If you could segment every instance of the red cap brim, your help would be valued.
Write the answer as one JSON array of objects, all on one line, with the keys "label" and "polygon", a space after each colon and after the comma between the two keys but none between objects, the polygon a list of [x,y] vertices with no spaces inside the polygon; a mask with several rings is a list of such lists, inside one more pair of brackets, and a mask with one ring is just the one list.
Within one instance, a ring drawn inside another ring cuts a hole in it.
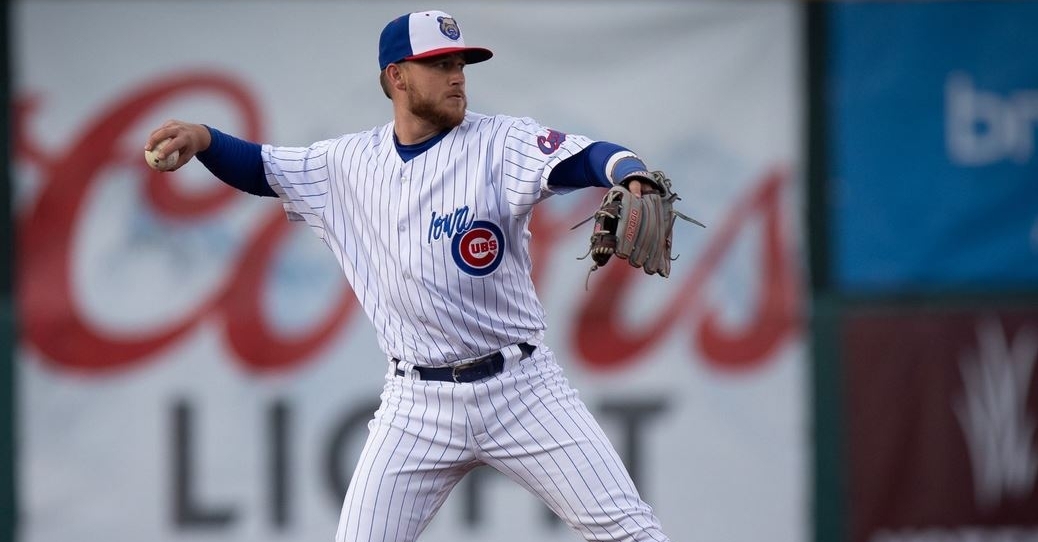
[{"label": "red cap brim", "polygon": [[461,52],[467,64],[473,64],[489,60],[494,54],[488,49],[476,47],[450,47],[431,50],[404,58],[403,61],[423,59]]}]

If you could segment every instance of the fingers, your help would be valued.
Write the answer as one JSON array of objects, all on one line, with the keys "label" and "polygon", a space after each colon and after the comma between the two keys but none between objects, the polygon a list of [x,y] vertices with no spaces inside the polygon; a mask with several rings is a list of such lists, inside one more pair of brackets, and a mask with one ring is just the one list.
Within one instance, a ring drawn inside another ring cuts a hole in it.
[{"label": "fingers", "polygon": [[640,198],[645,195],[658,193],[657,186],[650,180],[632,176],[624,180],[623,184],[635,197]]},{"label": "fingers", "polygon": [[171,171],[177,169],[189,161],[197,153],[208,148],[210,141],[209,131],[205,126],[172,119],[167,121],[149,135],[145,143],[145,150],[156,149],[159,160],[164,159],[175,151],[179,152],[179,158],[175,167],[170,169]]},{"label": "fingers", "polygon": [[642,198],[642,182],[637,179],[633,179],[628,183],[627,187],[631,194],[638,198]]},{"label": "fingers", "polygon": [[[184,138],[182,134],[185,130],[184,123],[174,120],[168,120],[150,134],[145,145],[145,150],[150,150],[155,149],[164,141],[171,138],[174,140],[163,145],[159,152],[160,158],[165,158],[166,155],[175,149],[180,151],[180,147],[185,146]],[[176,141],[180,135],[180,141]]]}]

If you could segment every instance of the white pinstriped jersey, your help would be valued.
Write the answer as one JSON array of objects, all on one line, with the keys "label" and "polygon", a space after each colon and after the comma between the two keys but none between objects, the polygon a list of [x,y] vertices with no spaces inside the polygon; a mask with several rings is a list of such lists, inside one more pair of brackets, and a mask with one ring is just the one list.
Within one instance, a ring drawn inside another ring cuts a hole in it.
[{"label": "white pinstriped jersey", "polygon": [[552,193],[546,182],[555,165],[593,143],[588,137],[562,134],[526,118],[487,116],[468,111],[463,122],[434,145],[406,163],[398,154],[393,141],[393,123],[313,144],[305,148],[262,146],[262,155],[268,183],[278,193],[291,219],[304,220],[333,251],[366,313],[375,326],[381,348],[389,356],[424,365],[441,365],[494,352],[509,344],[527,341],[540,342],[545,327],[543,310],[532,283],[528,225],[532,206]]}]

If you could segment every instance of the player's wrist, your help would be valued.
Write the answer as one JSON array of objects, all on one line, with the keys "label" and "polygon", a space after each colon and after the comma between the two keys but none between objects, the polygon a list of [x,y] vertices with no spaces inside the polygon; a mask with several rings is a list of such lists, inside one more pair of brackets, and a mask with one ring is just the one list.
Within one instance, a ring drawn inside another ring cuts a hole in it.
[{"label": "player's wrist", "polygon": [[632,180],[638,180],[647,181],[652,184],[652,176],[644,162],[635,154],[629,151],[621,151],[613,154],[607,162],[606,167],[607,176],[612,184],[626,187]]},{"label": "player's wrist", "polygon": [[202,152],[207,150],[212,146],[213,138],[213,131],[214,129],[207,125],[203,124],[199,124],[195,126],[196,138],[198,146],[197,152]]}]

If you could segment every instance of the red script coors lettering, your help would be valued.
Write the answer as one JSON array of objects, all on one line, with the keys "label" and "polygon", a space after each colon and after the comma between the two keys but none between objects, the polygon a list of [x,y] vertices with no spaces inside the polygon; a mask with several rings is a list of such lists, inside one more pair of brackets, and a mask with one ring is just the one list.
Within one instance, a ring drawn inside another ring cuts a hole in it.
[{"label": "red script coors lettering", "polygon": [[[57,369],[86,374],[106,374],[138,368],[156,358],[155,353],[173,346],[204,321],[222,324],[225,339],[240,364],[253,371],[285,371],[297,368],[346,327],[357,307],[352,291],[346,287],[324,319],[290,337],[279,336],[266,319],[260,302],[273,261],[293,228],[275,203],[255,231],[247,233],[241,254],[210,298],[202,300],[179,318],[146,332],[111,332],[94,323],[76,305],[71,263],[75,237],[87,195],[112,165],[139,164],[145,185],[145,203],[157,213],[183,220],[201,220],[221,212],[238,197],[249,197],[215,181],[211,190],[198,194],[179,190],[175,174],[160,174],[147,169],[138,156],[125,157],[115,144],[165,102],[205,93],[226,99],[242,117],[244,138],[262,140],[257,105],[244,87],[221,75],[188,74],[150,84],[100,112],[59,155],[34,144],[26,127],[41,103],[35,97],[24,97],[15,104],[16,155],[22,165],[38,168],[40,185],[37,199],[18,213],[18,288],[23,340],[41,352],[43,362]],[[675,267],[675,271],[689,270],[687,276],[672,275],[673,301],[657,311],[654,322],[643,331],[627,330],[622,320],[625,296],[639,272],[622,265],[606,266],[592,282],[594,291],[582,296],[572,339],[585,364],[593,370],[618,370],[642,358],[648,349],[681,326],[693,325],[691,336],[706,363],[724,370],[749,370],[759,367],[799,326],[797,278],[782,228],[780,196],[789,176],[777,171],[765,177],[712,233],[708,248],[698,260]],[[753,318],[737,328],[723,326],[717,309],[697,303],[708,278],[717,273],[723,256],[735,243],[736,235],[757,218],[764,232],[760,246],[760,295]],[[530,222],[534,282],[553,279],[545,270],[574,217],[541,205]],[[590,190],[582,195],[589,210],[602,195]],[[577,231],[568,235],[586,236],[586,232]]]},{"label": "red script coors lettering", "polygon": [[[63,155],[52,156],[29,140],[28,121],[40,103],[35,99],[22,99],[15,106],[16,157],[38,168],[42,186],[37,201],[20,213],[18,224],[18,287],[23,339],[42,353],[44,362],[57,368],[82,373],[109,373],[138,367],[155,357],[149,355],[172,345],[206,318],[215,318],[222,322],[231,348],[245,367],[257,371],[287,370],[298,365],[328,341],[351,315],[356,302],[348,287],[324,321],[296,337],[277,337],[263,316],[259,294],[280,242],[284,241],[291,226],[276,203],[262,226],[247,243],[240,259],[212,298],[202,301],[179,320],[146,334],[106,333],[90,323],[74,302],[71,268],[72,242],[86,196],[108,166],[129,161],[116,149],[116,141],[165,102],[207,92],[227,99],[243,118],[244,138],[260,140],[259,114],[255,102],[244,87],[221,75],[189,74],[153,83],[102,111],[71,143]],[[248,197],[217,181],[209,192],[191,196],[175,187],[173,174],[158,174],[140,165],[146,180],[146,201],[157,212],[176,218],[197,218],[217,213],[237,197]]]}]

